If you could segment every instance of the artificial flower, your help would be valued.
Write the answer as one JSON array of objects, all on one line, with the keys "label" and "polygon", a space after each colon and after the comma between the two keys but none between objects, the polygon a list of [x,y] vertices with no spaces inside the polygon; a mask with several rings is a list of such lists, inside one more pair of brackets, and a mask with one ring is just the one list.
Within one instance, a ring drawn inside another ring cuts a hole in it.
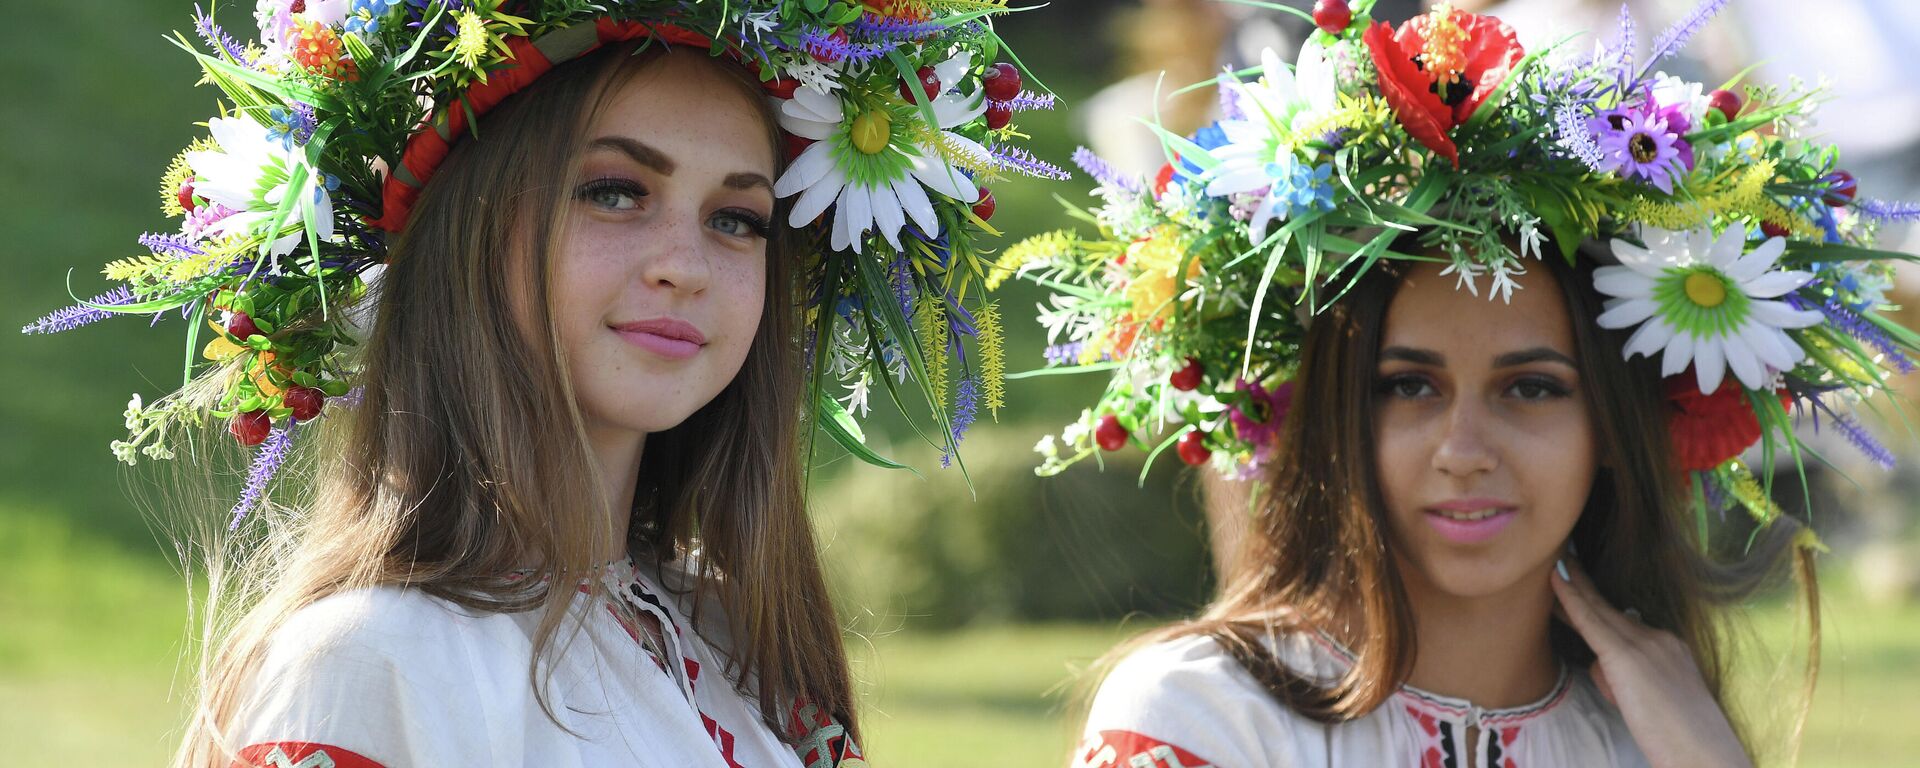
[{"label": "artificial flower", "polygon": [[1378,21],[1362,35],[1379,73],[1380,91],[1409,135],[1458,168],[1458,149],[1449,133],[1469,119],[1496,90],[1525,55],[1513,29],[1497,19],[1456,10],[1443,2],[1427,14],[1408,20],[1397,31]]},{"label": "artificial flower", "polygon": [[797,157],[774,186],[777,197],[799,196],[792,208],[789,224],[802,228],[833,206],[830,243],[832,249],[862,251],[867,231],[876,230],[896,250],[901,249],[900,233],[910,220],[930,237],[938,237],[941,227],[927,190],[970,204],[980,199],[980,189],[949,157],[971,162],[991,162],[992,154],[982,145],[947,129],[968,123],[982,115],[987,105],[980,91],[962,95],[956,86],[968,67],[969,54],[961,53],[935,68],[943,91],[929,105],[936,122],[933,138],[913,134],[919,108],[893,96],[891,102],[872,97],[844,100],[810,86],[801,86],[781,105],[780,124],[790,133],[815,142]]},{"label": "artificial flower", "polygon": [[1590,124],[1598,138],[1600,164],[1596,170],[1619,173],[1623,178],[1644,180],[1667,194],[1673,194],[1674,180],[1689,173],[1694,162],[1691,146],[1682,137],[1688,128],[1677,108],[1658,110],[1645,107],[1612,110],[1596,118]]},{"label": "artificial flower", "polygon": [[1700,392],[1716,392],[1729,368],[1747,389],[1765,389],[1773,373],[1789,370],[1806,356],[1802,348],[1784,331],[1817,325],[1824,319],[1818,311],[1797,310],[1778,298],[1810,282],[1811,273],[1773,269],[1785,246],[1784,238],[1770,238],[1744,254],[1745,232],[1732,226],[1716,238],[1709,228],[1682,233],[1647,228],[1644,247],[1616,239],[1611,248],[1622,265],[1596,268],[1595,287],[1611,298],[1597,323],[1607,329],[1638,327],[1624,347],[1628,357],[1664,350],[1661,375],[1672,376],[1693,365]]},{"label": "artificial flower", "polygon": [[[289,170],[302,148],[285,144],[273,137],[271,128],[243,118],[212,118],[208,127],[218,150],[189,151],[185,156],[195,175],[195,194],[234,212],[210,225],[206,231],[223,235],[253,235],[257,227],[268,226],[288,192]],[[323,184],[310,184],[314,196],[311,204],[318,238],[330,240],[334,233],[331,197]],[[264,233],[274,239],[270,252],[276,258],[290,253],[305,235],[297,227],[300,217],[295,216],[296,228],[292,233]]]},{"label": "artificial flower", "polygon": [[[1703,471],[1715,468],[1752,446],[1762,437],[1761,425],[1744,389],[1725,383],[1710,394],[1705,394],[1686,377],[1670,377],[1663,384],[1669,408],[1667,423],[1675,459],[1682,470]],[[1789,395],[1781,397],[1783,407],[1791,402]]]}]

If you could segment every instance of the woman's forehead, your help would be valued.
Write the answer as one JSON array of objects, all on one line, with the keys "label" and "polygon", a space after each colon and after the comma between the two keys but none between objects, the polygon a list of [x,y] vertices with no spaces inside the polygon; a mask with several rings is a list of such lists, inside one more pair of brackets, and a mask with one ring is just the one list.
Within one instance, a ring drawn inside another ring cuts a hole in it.
[{"label": "woman's forehead", "polygon": [[1410,347],[1444,352],[1450,360],[1459,357],[1462,361],[1493,358],[1515,350],[1545,347],[1573,357],[1573,334],[1566,304],[1555,278],[1544,264],[1537,264],[1522,274],[1513,275],[1518,287],[1507,298],[1490,297],[1483,277],[1476,296],[1452,274],[1442,274],[1445,265],[1423,263],[1409,270],[1388,309],[1382,335],[1382,346]]}]

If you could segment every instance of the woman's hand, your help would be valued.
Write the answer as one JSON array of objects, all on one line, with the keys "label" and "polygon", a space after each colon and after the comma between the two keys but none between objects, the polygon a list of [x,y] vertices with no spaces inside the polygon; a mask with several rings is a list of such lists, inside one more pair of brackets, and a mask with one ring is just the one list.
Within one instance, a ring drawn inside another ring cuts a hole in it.
[{"label": "woman's hand", "polygon": [[1687,645],[1672,633],[1650,627],[1608,604],[1582,570],[1569,557],[1555,570],[1571,578],[1550,577],[1565,620],[1583,637],[1597,657],[1590,674],[1600,692],[1618,708],[1639,748],[1655,767],[1682,766],[1749,767],[1753,765],[1721,707],[1709,691]]}]

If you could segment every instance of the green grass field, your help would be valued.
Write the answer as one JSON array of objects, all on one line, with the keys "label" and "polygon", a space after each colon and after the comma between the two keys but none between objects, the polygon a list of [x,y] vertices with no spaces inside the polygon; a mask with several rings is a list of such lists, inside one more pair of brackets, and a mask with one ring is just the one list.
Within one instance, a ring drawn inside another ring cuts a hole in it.
[{"label": "green grass field", "polygon": [[[177,673],[177,654],[186,635],[184,591],[176,574],[151,553],[125,551],[40,510],[0,509],[0,649],[0,742],[9,745],[8,765],[43,766],[87,764],[152,765],[165,761],[180,723],[185,675]],[[868,639],[852,649],[867,701],[868,750],[883,766],[1060,766],[1075,740],[1074,724],[1067,721],[1082,673],[1106,648],[1147,624],[1124,627],[1066,625],[985,627],[943,634],[903,631]],[[1888,609],[1864,605],[1842,584],[1827,591],[1824,670],[1801,765],[1828,768],[1904,765],[1920,747],[1920,732],[1912,727],[1920,676],[1920,607]],[[1754,609],[1750,623],[1759,649],[1749,654],[1748,689],[1780,691],[1767,710],[1777,712],[1796,690],[1798,666],[1783,651],[1797,631],[1795,613],[1783,604]]]}]

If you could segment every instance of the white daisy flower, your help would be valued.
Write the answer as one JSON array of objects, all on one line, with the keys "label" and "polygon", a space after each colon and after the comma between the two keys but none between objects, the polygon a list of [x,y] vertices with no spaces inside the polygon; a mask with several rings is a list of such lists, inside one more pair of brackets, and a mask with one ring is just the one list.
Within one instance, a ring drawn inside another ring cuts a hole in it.
[{"label": "white daisy flower", "polygon": [[[252,235],[256,229],[269,225],[288,192],[289,170],[302,148],[272,138],[268,127],[244,118],[214,118],[209,121],[210,134],[220,149],[186,153],[186,159],[195,174],[194,194],[236,212],[208,226],[207,231],[227,235]],[[334,228],[330,196],[323,185],[309,183],[314,195],[311,204],[320,240],[332,239]],[[305,235],[299,228],[300,216],[295,215],[293,233],[265,233],[275,238],[270,253],[275,259],[290,253]],[[296,215],[303,206],[295,207]]]},{"label": "white daisy flower", "polygon": [[964,52],[935,68],[943,90],[932,102],[938,148],[914,128],[924,120],[920,107],[897,99],[863,104],[841,99],[809,85],[796,89],[794,98],[781,103],[780,123],[789,133],[816,141],[796,158],[774,186],[777,197],[797,195],[788,223],[804,228],[829,207],[835,208],[830,230],[832,249],[862,251],[867,232],[876,230],[896,251],[902,248],[899,234],[910,220],[930,238],[939,235],[940,224],[928,190],[971,205],[980,199],[979,189],[963,171],[945,158],[955,155],[990,163],[992,154],[976,142],[945,129],[969,123],[986,111],[983,93],[961,94],[956,87],[971,57]]},{"label": "white daisy flower", "polygon": [[[1244,119],[1222,121],[1219,126],[1229,143],[1210,152],[1219,164],[1208,172],[1206,194],[1217,198],[1268,190],[1249,225],[1253,240],[1263,241],[1269,223],[1276,218],[1284,220],[1294,210],[1314,207],[1313,184],[1299,184],[1302,161],[1296,155],[1296,145],[1321,137],[1293,135],[1294,126],[1334,107],[1336,92],[1335,71],[1326,61],[1322,47],[1310,41],[1301,50],[1297,70],[1290,71],[1271,48],[1262,52],[1264,76],[1252,85],[1228,81],[1227,86],[1240,95]],[[1323,173],[1316,183],[1327,181]]]},{"label": "white daisy flower", "polygon": [[1595,269],[1595,288],[1611,297],[1597,322],[1604,328],[1619,329],[1640,325],[1624,347],[1626,357],[1664,351],[1661,368],[1664,376],[1676,375],[1692,364],[1702,393],[1716,392],[1729,368],[1747,389],[1762,389],[1776,373],[1789,370],[1806,355],[1784,330],[1814,326],[1823,321],[1820,312],[1797,310],[1777,299],[1814,279],[1811,273],[1773,269],[1785,246],[1784,238],[1771,238],[1745,253],[1745,231],[1734,226],[1716,238],[1709,228],[1680,233],[1648,228],[1643,232],[1646,248],[1615,239],[1611,248],[1623,265]]}]

